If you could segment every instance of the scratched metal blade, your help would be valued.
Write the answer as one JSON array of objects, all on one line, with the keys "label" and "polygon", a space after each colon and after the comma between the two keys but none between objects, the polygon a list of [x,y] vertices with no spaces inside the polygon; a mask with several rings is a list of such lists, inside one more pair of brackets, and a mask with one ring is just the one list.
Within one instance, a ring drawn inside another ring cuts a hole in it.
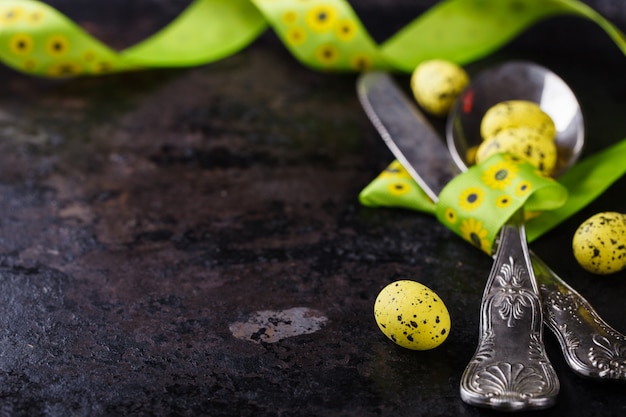
[{"label": "scratched metal blade", "polygon": [[[360,76],[357,82],[357,90],[360,101],[367,115],[393,154],[431,199],[436,202],[438,194],[449,181],[460,172],[443,141],[414,104],[399,88],[388,73],[380,72],[369,72]],[[420,173],[416,171],[414,167],[419,167]]]}]

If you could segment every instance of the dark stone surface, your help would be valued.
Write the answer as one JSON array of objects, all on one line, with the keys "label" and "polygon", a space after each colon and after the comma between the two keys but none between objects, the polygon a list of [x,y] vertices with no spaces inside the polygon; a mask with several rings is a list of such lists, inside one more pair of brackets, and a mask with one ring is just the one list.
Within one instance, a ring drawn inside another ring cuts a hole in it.
[{"label": "dark stone surface", "polygon": [[[322,74],[302,68],[269,33],[238,55],[210,65],[190,69],[149,71],[59,82],[35,79],[0,67],[0,377],[0,415],[92,416],[149,415],[188,416],[487,416],[497,414],[465,405],[458,396],[459,377],[474,349],[477,337],[479,300],[491,262],[428,216],[400,210],[363,208],[356,199],[359,192],[392,159],[362,111],[354,91],[355,75]],[[467,67],[473,72],[493,62],[514,57],[530,58],[553,68],[571,84],[581,100],[587,121],[590,154],[626,136],[626,60],[598,28],[579,19],[564,18],[542,23],[493,56]],[[434,351],[412,352],[393,345],[378,330],[372,316],[373,300],[386,283],[403,278],[418,280],[438,292],[450,309],[454,327],[446,343]],[[626,211],[623,179],[589,207],[534,244],[533,249],[595,305],[608,322],[625,333],[626,272],[603,278],[584,273],[575,263],[570,248],[571,234],[582,220],[600,210]],[[546,333],[549,353],[562,381],[558,406],[531,416],[622,416],[626,411],[625,385],[587,381],[572,375],[561,358],[554,339]],[[228,326],[263,310],[279,311],[306,306],[329,319],[321,330],[271,343],[234,338]],[[182,2],[158,2],[138,31],[112,32],[95,18],[90,23],[95,33],[111,34],[111,43],[126,44],[168,20]],[[80,18],[94,13],[85,2],[57,2]],[[110,13],[101,19],[118,19],[123,28],[135,15]]]}]

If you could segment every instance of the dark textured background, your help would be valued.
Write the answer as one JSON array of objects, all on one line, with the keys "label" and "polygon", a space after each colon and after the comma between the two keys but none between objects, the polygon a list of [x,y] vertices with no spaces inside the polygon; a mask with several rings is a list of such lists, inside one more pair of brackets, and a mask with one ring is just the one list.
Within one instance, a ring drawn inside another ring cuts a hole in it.
[{"label": "dark textured background", "polygon": [[[428,216],[400,210],[363,208],[356,195],[393,159],[362,112],[354,91],[356,75],[314,73],[295,61],[270,31],[239,54],[216,63],[191,69],[149,71],[64,81],[41,80],[0,68],[0,415],[92,416],[151,415],[186,416],[488,416],[498,414],[465,405],[458,396],[459,377],[474,349],[477,336],[479,300],[491,262]],[[538,24],[495,55],[468,66],[470,72],[508,58],[529,58],[552,68],[574,87],[585,111],[590,154],[626,136],[626,59],[597,26],[577,18],[561,17]],[[372,314],[373,301],[384,284],[397,279],[414,279],[431,287],[447,302],[454,324],[449,338],[439,349],[415,353],[395,346],[377,330]],[[582,220],[597,211],[626,211],[623,179],[589,207],[532,245],[534,250],[596,306],[608,323],[625,333],[626,272],[604,278],[584,273],[575,263],[569,247],[573,231]],[[121,48],[148,36],[173,18],[188,1],[121,1],[59,0],[50,2],[109,44]],[[622,416],[626,411],[625,385],[587,381],[570,374],[551,335],[546,333],[549,354],[561,378],[562,391],[555,409],[530,414],[540,416]],[[260,310],[286,310],[295,307],[308,307],[329,318],[322,330],[272,343],[256,343],[235,338],[228,327]],[[376,39],[382,41],[435,2],[365,0],[353,3]],[[597,0],[591,3],[626,30],[626,2]]]}]

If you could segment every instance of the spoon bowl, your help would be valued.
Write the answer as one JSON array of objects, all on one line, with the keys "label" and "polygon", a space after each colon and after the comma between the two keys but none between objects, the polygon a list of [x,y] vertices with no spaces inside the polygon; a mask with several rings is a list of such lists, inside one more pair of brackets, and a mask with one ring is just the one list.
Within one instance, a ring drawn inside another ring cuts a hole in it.
[{"label": "spoon bowl", "polygon": [[479,73],[461,95],[451,110],[446,126],[446,137],[450,151],[458,166],[466,169],[469,164],[468,152],[482,142],[480,131],[480,123],[486,111],[495,104],[508,100],[527,100],[538,104],[553,120],[557,131],[555,139],[558,157],[553,176],[559,176],[577,161],[583,149],[584,137],[584,123],[579,103],[569,86],[558,76],[547,68],[528,61],[509,61]]}]

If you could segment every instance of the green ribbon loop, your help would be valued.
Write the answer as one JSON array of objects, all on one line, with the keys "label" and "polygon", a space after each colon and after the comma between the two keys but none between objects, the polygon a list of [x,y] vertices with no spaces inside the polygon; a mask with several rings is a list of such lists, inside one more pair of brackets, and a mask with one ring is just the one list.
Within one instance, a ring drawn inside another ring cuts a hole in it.
[{"label": "green ribbon loop", "polygon": [[507,220],[522,206],[529,212],[551,210],[562,206],[567,199],[567,189],[557,182],[544,176],[531,164],[506,154],[496,154],[453,179],[440,193],[435,213],[439,221],[463,238],[490,255],[498,232]]},{"label": "green ribbon loop", "polygon": [[[526,164],[518,165],[513,177],[503,175],[500,171],[508,166],[507,155],[497,155],[472,168],[449,183],[440,194],[438,204],[433,203],[398,161],[394,161],[361,191],[359,199],[364,206],[402,208],[435,215],[442,223],[461,236],[480,247],[483,251],[490,253],[496,233],[515,210],[523,205],[533,216],[525,222],[528,241],[532,242],[589,204],[626,173],[626,138],[619,142],[582,160],[556,181],[542,177]],[[475,197],[470,197],[472,190],[481,186]],[[504,197],[511,197],[511,201],[504,201]],[[523,188],[526,183],[531,186]]]},{"label": "green ribbon loop", "polygon": [[394,160],[371,182],[359,193],[359,200],[362,205],[370,207],[384,207],[401,208],[411,210],[415,210],[430,214],[435,214],[436,205],[419,186],[412,178],[399,161]]},{"label": "green ribbon loop", "polygon": [[481,58],[498,49],[520,33],[541,20],[560,15],[572,15],[591,20],[600,26],[625,54],[626,40],[618,29],[588,6],[578,0],[442,0],[380,45],[374,41],[353,9],[346,0],[196,0],[172,22],[154,35],[123,51],[115,51],[92,36],[55,9],[37,0],[0,0],[0,61],[16,70],[41,77],[70,77],[149,68],[190,66],[206,64],[234,54],[253,42],[266,29],[271,28],[297,60],[310,68],[327,71],[359,71],[372,68],[410,72],[422,61],[433,58],[447,59],[462,64]]}]

